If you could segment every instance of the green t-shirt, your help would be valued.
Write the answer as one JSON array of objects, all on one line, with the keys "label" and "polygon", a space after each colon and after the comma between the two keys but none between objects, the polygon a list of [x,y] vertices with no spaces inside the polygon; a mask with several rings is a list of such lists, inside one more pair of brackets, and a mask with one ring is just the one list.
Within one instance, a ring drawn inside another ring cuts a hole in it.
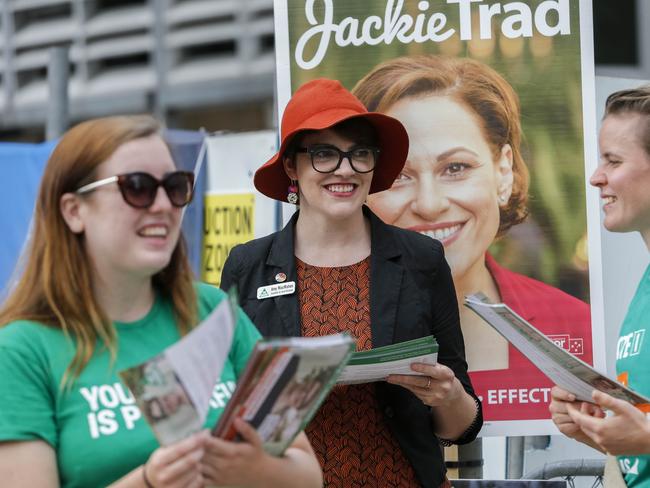
[{"label": "green t-shirt", "polygon": [[[646,396],[650,396],[650,344],[645,341],[645,336],[650,326],[650,266],[648,266],[640,282],[634,297],[629,307],[621,329],[617,346],[617,358],[616,367],[618,377],[632,389]],[[619,465],[629,487],[635,487],[650,486],[650,455],[642,456],[618,456]]]},{"label": "green t-shirt", "polygon": [[[158,444],[129,391],[120,380],[116,372],[151,358],[180,338],[173,316],[171,304],[158,298],[149,313],[142,319],[131,323],[116,323],[118,353],[114,364],[105,348],[98,349],[71,388],[61,390],[61,379],[74,354],[74,347],[59,329],[28,321],[17,321],[0,329],[0,440],[44,440],[56,450],[61,487],[95,487],[106,486],[145,462]],[[214,387],[206,427],[213,426],[221,414],[260,334],[240,309],[233,342],[220,379]],[[199,317],[204,318],[226,296],[220,289],[200,283],[197,287],[199,302]]]}]

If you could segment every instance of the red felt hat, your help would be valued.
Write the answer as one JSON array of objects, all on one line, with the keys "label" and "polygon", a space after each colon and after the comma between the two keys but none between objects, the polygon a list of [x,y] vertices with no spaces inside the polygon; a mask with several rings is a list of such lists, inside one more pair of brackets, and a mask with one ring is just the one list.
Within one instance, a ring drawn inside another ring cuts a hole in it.
[{"label": "red felt hat", "polygon": [[343,121],[355,118],[363,118],[373,125],[377,133],[380,151],[378,160],[374,171],[369,193],[377,192],[389,189],[403,167],[408,153],[409,142],[407,132],[399,121],[386,115],[368,111],[362,103],[336,80],[324,79],[316,79],[302,85],[294,94],[287,105],[282,118],[280,150],[257,170],[254,176],[254,185],[263,194],[277,200],[286,201],[290,180],[285,172],[282,161],[284,153],[293,138],[302,131],[327,129]]}]

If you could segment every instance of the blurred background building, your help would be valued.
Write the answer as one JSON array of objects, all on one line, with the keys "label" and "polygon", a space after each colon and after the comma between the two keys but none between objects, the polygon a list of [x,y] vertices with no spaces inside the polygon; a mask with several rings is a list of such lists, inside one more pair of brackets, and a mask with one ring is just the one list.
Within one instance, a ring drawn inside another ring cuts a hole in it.
[{"label": "blurred background building", "polygon": [[[273,0],[0,0],[0,141],[40,141],[44,139],[48,95],[47,72],[50,46],[61,45],[69,46],[69,114],[71,123],[91,117],[120,113],[152,112],[173,128],[217,130],[251,130],[274,127],[274,49]],[[595,54],[598,74],[650,79],[650,31],[641,27],[650,25],[650,3],[645,0],[593,0],[594,16]]]},{"label": "blurred background building", "polygon": [[48,95],[47,72],[50,46],[69,45],[69,89],[71,122],[107,114],[151,112],[166,120],[170,127],[193,129],[255,129],[273,126],[274,60],[273,0],[0,0],[0,140],[43,140]]}]

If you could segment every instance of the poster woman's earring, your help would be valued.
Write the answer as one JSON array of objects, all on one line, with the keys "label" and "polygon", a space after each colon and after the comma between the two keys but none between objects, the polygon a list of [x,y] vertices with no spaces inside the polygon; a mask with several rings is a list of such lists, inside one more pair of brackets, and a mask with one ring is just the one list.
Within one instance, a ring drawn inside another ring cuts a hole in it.
[{"label": "poster woman's earring", "polygon": [[501,207],[507,203],[507,199],[506,195],[502,194],[498,196],[498,202]]},{"label": "poster woman's earring", "polygon": [[297,181],[295,180],[291,180],[291,183],[288,188],[287,201],[292,204],[298,204],[299,197],[298,194],[298,190]]}]

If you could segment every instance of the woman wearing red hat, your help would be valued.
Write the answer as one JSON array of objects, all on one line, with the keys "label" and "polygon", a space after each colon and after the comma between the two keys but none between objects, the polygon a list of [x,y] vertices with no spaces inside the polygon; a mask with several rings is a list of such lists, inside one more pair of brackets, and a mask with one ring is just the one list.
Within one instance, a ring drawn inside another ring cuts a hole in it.
[{"label": "woman wearing red hat", "polygon": [[[225,264],[221,282],[224,289],[237,284],[242,306],[265,336],[318,336],[347,330],[357,338],[358,351],[434,334],[439,344],[438,365],[412,364],[419,376],[394,375],[379,383],[336,387],[306,430],[323,468],[326,485],[352,487],[379,486],[448,486],[440,442],[466,443],[474,439],[482,424],[481,407],[469,381],[453,281],[440,243],[410,231],[385,224],[364,205],[368,194],[388,189],[403,167],[408,150],[408,138],[402,124],[389,116],[368,112],[358,99],[333,80],[319,79],[303,85],[288,103],[282,121],[282,143],[279,152],[255,173],[255,187],[270,198],[299,204],[299,210],[282,231],[234,248]],[[279,282],[291,284],[289,293],[269,299],[258,299],[258,289]]]}]

